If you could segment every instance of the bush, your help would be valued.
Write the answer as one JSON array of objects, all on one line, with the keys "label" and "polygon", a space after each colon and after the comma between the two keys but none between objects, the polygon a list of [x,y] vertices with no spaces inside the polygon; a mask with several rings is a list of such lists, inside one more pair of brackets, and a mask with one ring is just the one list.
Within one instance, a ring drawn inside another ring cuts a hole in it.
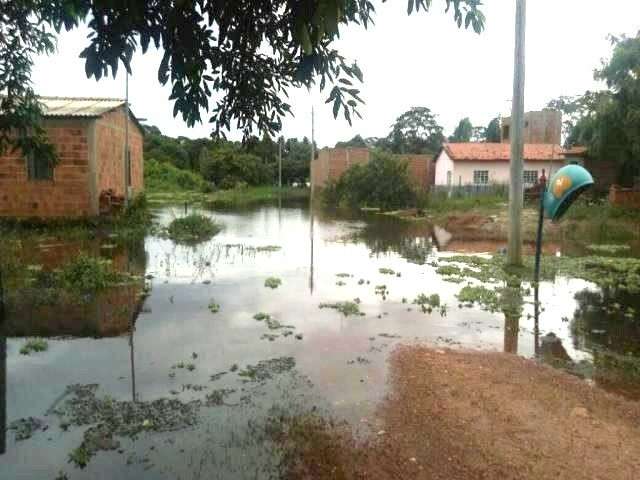
[{"label": "bush", "polygon": [[184,217],[174,219],[168,227],[167,232],[170,238],[177,243],[190,244],[206,241],[210,239],[222,230],[222,226],[206,216],[199,214],[191,214]]},{"label": "bush", "polygon": [[337,182],[331,182],[327,184],[323,192],[324,204],[335,206],[345,204],[353,208],[374,207],[387,210],[411,207],[416,205],[416,193],[411,183],[406,162],[397,160],[387,153],[374,152],[372,160],[364,165],[355,165],[349,168]]},{"label": "bush", "polygon": [[145,160],[144,170],[145,188],[151,191],[203,191],[208,188],[207,182],[198,174],[188,170],[182,170],[169,163],[157,161],[153,159]]}]

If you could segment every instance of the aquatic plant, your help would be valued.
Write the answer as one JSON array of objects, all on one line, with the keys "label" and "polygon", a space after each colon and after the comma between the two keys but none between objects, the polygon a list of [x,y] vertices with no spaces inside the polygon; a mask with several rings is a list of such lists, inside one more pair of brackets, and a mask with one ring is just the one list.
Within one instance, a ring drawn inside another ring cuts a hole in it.
[{"label": "aquatic plant", "polygon": [[472,306],[476,303],[480,305],[486,310],[493,312],[498,311],[499,307],[499,297],[497,292],[493,289],[489,289],[483,286],[477,286],[467,285],[461,289],[461,291],[456,295],[458,299],[463,305]]},{"label": "aquatic plant", "polygon": [[211,301],[208,306],[209,311],[214,314],[218,313],[220,310],[220,305],[211,300]]},{"label": "aquatic plant", "polygon": [[365,314],[360,311],[359,303],[348,301],[343,302],[329,303],[321,303],[319,306],[320,309],[328,308],[337,310],[345,316],[358,315],[362,316]]},{"label": "aquatic plant", "polygon": [[339,287],[347,285],[346,284],[346,283],[342,281],[337,281],[336,284],[336,286],[340,286]]},{"label": "aquatic plant", "polygon": [[352,277],[352,275],[348,273],[340,273],[336,274],[336,277],[343,278],[348,278]]},{"label": "aquatic plant", "polygon": [[265,246],[260,246],[255,248],[256,253],[257,252],[275,252],[281,250],[282,247],[274,245],[269,245]]},{"label": "aquatic plant", "polygon": [[[421,307],[423,313],[431,313],[435,309],[442,307],[440,297],[438,294],[433,294],[429,296],[422,293],[414,299],[413,303]],[[444,311],[446,315],[446,306],[444,306]],[[441,308],[440,310],[442,314],[443,309]]]},{"label": "aquatic plant", "polygon": [[261,361],[254,365],[248,365],[237,374],[243,378],[245,382],[261,382],[273,378],[273,375],[284,373],[293,369],[296,365],[295,359],[292,357],[280,357]]},{"label": "aquatic plant", "polygon": [[276,277],[268,277],[265,281],[264,285],[269,288],[274,289],[278,288],[282,283],[282,280]]},{"label": "aquatic plant", "polygon": [[174,219],[169,225],[167,229],[167,234],[174,242],[184,244],[194,244],[206,241],[219,233],[223,229],[221,225],[209,217],[201,214],[195,213]]},{"label": "aquatic plant", "polygon": [[389,268],[380,268],[378,272],[384,275],[395,275],[396,273],[395,271]]},{"label": "aquatic plant", "polygon": [[266,320],[271,318],[271,316],[270,315],[263,312],[258,312],[260,313],[256,313],[253,317],[255,320],[260,321]]},{"label": "aquatic plant", "polygon": [[29,339],[20,349],[20,354],[25,355],[29,355],[35,352],[42,352],[48,350],[48,343],[45,339],[39,338],[35,338],[33,339]]}]

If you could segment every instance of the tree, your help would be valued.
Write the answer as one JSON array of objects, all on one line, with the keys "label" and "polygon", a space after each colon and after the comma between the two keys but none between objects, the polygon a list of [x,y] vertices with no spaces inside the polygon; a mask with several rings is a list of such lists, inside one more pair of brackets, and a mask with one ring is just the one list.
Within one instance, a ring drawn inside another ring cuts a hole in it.
[{"label": "tree", "polygon": [[360,134],[354,136],[351,140],[336,143],[335,148],[345,148],[349,147],[360,148],[365,148],[369,146],[367,144]]},{"label": "tree", "polygon": [[[160,83],[172,85],[170,98],[174,103],[174,115],[180,115],[189,126],[202,121],[201,112],[211,112],[209,119],[215,135],[223,135],[233,124],[248,136],[255,130],[273,135],[280,130],[283,117],[292,111],[286,100],[288,89],[302,86],[311,87],[318,81],[320,90],[329,89],[327,103],[332,103],[334,117],[341,112],[349,123],[362,100],[353,82],[363,82],[363,74],[357,64],[346,59],[335,47],[341,27],[357,24],[367,28],[373,21],[375,6],[371,0],[239,0],[228,2],[217,0],[157,0],[152,2],[112,0],[66,0],[60,3],[43,0],[0,1],[0,90],[4,95],[0,107],[5,117],[0,126],[0,149],[18,146],[28,152],[49,147],[38,124],[41,113],[30,82],[33,55],[53,52],[55,39],[51,31],[71,30],[86,22],[89,29],[88,44],[81,54],[87,76],[98,80],[110,73],[115,76],[121,64],[130,73],[132,56],[138,49],[145,53],[151,43],[164,52],[157,72]],[[483,30],[485,19],[478,0],[442,0],[459,27],[471,28],[479,33]],[[432,0],[407,0],[408,13],[430,10]],[[18,137],[8,135],[13,128],[18,129]]]},{"label": "tree", "polygon": [[402,154],[411,153],[417,154],[426,153],[434,153],[440,149],[444,141],[443,128],[437,123],[436,118],[429,108],[423,107],[414,107],[398,117],[392,126],[391,131],[387,138],[387,144],[390,150],[394,153]]},{"label": "tree", "polygon": [[595,73],[595,78],[606,83],[608,90],[597,92],[588,92],[578,97],[562,97],[549,103],[550,107],[560,109],[565,115],[565,131],[567,145],[584,145],[588,147],[590,155],[596,159],[615,160],[618,165],[618,175],[620,183],[629,184],[640,174],[640,75],[640,34],[634,37],[611,37],[613,52],[611,59],[603,64],[602,68]]},{"label": "tree", "polygon": [[472,132],[471,138],[471,142],[479,143],[486,142],[487,129],[484,127],[473,127]]},{"label": "tree", "polygon": [[461,120],[455,130],[453,135],[449,137],[449,142],[454,142],[463,143],[470,142],[474,132],[473,130],[474,128],[469,118],[468,117]]},{"label": "tree", "polygon": [[485,141],[488,143],[501,143],[501,122],[500,117],[496,117],[490,122],[486,129],[485,134]]},{"label": "tree", "polygon": [[283,177],[283,183],[290,185],[294,183],[302,185],[309,179],[310,173],[311,143],[307,137],[304,137],[302,141],[294,138],[288,140],[284,143],[283,154],[283,167],[282,171]]}]

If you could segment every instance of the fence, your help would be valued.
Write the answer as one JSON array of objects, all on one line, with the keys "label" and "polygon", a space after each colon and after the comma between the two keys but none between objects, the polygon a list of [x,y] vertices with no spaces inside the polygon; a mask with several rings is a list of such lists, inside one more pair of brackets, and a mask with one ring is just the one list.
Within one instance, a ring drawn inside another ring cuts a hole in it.
[{"label": "fence", "polygon": [[431,190],[434,194],[446,196],[453,198],[461,198],[473,196],[498,196],[507,198],[509,193],[509,184],[467,184],[465,185],[453,185],[449,186],[435,185],[431,187]]}]

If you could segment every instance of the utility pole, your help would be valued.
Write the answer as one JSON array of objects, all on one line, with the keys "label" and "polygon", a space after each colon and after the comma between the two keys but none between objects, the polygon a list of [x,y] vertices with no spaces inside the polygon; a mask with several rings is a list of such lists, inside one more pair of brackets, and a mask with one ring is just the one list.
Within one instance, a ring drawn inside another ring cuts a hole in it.
[{"label": "utility pole", "polygon": [[507,257],[509,265],[522,265],[522,237],[521,218],[523,203],[523,167],[524,145],[524,99],[525,77],[525,50],[526,28],[526,0],[516,0],[515,56],[513,95],[511,126],[511,150],[510,173],[509,206],[509,231]]},{"label": "utility pole", "polygon": [[124,197],[125,207],[127,207],[129,203],[130,162],[129,141],[129,134],[128,130],[129,118],[129,73],[125,71],[125,119],[124,134],[125,138],[124,153],[123,176],[124,176]]},{"label": "utility pole", "polygon": [[278,163],[279,181],[278,185],[280,190],[282,189],[282,139],[281,136],[278,140],[278,145],[279,149],[278,154]]}]

